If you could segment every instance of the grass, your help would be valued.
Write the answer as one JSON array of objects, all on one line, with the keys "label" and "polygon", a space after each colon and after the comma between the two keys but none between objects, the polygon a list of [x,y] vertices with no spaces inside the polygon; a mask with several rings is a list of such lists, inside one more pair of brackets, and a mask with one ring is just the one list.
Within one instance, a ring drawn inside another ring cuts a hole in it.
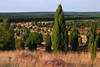
[{"label": "grass", "polygon": [[[44,51],[37,51],[33,52],[26,50],[28,51],[24,50],[20,50],[22,51],[0,51],[0,67],[91,67],[91,61],[90,56],[88,52],[84,53],[84,52],[79,53],[77,52],[72,52],[64,53],[60,52],[54,53],[55,52],[49,53],[48,53]],[[97,56],[94,62],[94,67],[100,67],[100,52],[97,52]]]}]

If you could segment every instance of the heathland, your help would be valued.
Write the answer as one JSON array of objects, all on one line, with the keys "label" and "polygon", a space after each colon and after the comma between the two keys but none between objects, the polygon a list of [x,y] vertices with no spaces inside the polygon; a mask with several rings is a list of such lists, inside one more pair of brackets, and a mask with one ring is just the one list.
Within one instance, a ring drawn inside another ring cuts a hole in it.
[{"label": "heathland", "polygon": [[63,12],[62,7],[60,4],[55,12],[38,12],[14,13],[0,13],[0,67],[100,67],[100,13],[98,12]]}]

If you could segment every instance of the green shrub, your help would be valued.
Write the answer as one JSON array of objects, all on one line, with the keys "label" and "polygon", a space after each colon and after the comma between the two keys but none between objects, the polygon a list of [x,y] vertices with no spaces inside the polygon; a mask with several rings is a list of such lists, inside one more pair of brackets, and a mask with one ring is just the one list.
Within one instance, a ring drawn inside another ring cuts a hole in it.
[{"label": "green shrub", "polygon": [[19,29],[21,29],[21,25],[19,23],[18,28]]},{"label": "green shrub", "polygon": [[51,47],[52,43],[51,42],[51,38],[50,34],[47,34],[46,39],[46,51],[49,51],[47,52],[51,51]]},{"label": "green shrub", "polygon": [[24,41],[26,41],[27,37],[29,36],[30,30],[25,27],[23,27],[23,31],[24,31],[22,35],[21,36]]},{"label": "green shrub", "polygon": [[0,42],[0,50],[3,50],[4,44],[1,44]]},{"label": "green shrub", "polygon": [[82,45],[82,37],[80,37],[79,40],[79,45]]},{"label": "green shrub", "polygon": [[72,51],[76,51],[79,45],[78,40],[78,30],[74,29],[69,36],[69,43]]},{"label": "green shrub", "polygon": [[12,25],[11,28],[13,28],[13,29],[17,27],[16,25]]},{"label": "green shrub", "polygon": [[10,23],[9,23],[6,21],[2,23],[0,23],[0,49],[3,50],[14,50],[15,48],[15,43],[14,32],[11,28],[10,30]]},{"label": "green shrub", "polygon": [[21,31],[17,30],[16,35],[19,36],[20,36],[20,32]]},{"label": "green shrub", "polygon": [[29,35],[29,36],[26,41],[27,46],[29,49],[30,50],[36,50],[37,48],[37,44],[39,44],[43,41],[42,36],[42,35],[36,32],[31,32]]},{"label": "green shrub", "polygon": [[15,44],[16,42],[16,49],[20,50],[23,49],[24,49],[24,42],[19,40],[16,40]]},{"label": "green shrub", "polygon": [[40,32],[42,30],[39,28],[37,28],[37,32]]}]

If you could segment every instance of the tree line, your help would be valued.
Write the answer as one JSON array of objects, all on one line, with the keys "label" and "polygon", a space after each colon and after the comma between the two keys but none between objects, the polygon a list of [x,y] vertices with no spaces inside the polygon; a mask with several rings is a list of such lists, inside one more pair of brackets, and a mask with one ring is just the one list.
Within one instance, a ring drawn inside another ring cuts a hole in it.
[{"label": "tree line", "polygon": [[[9,22],[12,22],[10,23],[14,22],[18,23],[16,22],[27,22],[38,21],[36,22],[41,21],[54,21],[54,14],[51,14],[47,13],[49,14],[44,15],[46,14],[42,15],[44,14],[40,15],[42,14],[38,15],[40,14],[31,14],[33,15],[29,14],[24,14],[26,15],[22,14],[1,14],[0,17],[3,22],[4,17],[5,18],[8,18]],[[67,20],[96,20],[100,19],[100,16],[96,15],[77,15],[71,14],[73,15],[64,15],[66,21]],[[66,13],[65,12],[65,14],[66,14]]]}]

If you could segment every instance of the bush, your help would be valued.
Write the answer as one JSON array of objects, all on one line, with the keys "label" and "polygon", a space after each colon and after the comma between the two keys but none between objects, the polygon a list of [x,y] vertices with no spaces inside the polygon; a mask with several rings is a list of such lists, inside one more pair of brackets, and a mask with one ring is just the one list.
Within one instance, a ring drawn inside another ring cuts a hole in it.
[{"label": "bush", "polygon": [[25,27],[23,27],[23,31],[24,31],[22,35],[21,36],[24,41],[26,41],[27,37],[29,36],[30,30]]},{"label": "bush", "polygon": [[20,32],[21,31],[17,30],[16,35],[19,36],[20,36]]},{"label": "bush", "polygon": [[6,21],[2,23],[0,23],[0,49],[3,50],[14,50],[15,48],[15,43],[14,32],[11,28],[10,30],[10,23],[9,23]]},{"label": "bush", "polygon": [[93,62],[96,57],[96,53],[98,41],[98,37],[96,33],[97,25],[97,24],[93,22],[91,25],[91,27],[89,31],[90,31],[90,33],[89,37],[90,35],[88,45],[88,50],[89,50],[92,62]]},{"label": "bush", "polygon": [[15,44],[16,42],[16,49],[20,50],[23,49],[24,49],[24,42],[19,40],[16,40]]},{"label": "bush", "polygon": [[13,28],[13,29],[17,27],[16,25],[12,25],[11,28]]},{"label": "bush", "polygon": [[37,28],[37,32],[40,32],[42,30],[39,28]]},{"label": "bush", "polygon": [[74,29],[71,33],[69,37],[69,43],[71,47],[72,52],[73,51],[76,51],[79,45],[78,40],[78,30]]},{"label": "bush", "polygon": [[18,28],[19,29],[21,29],[21,25],[19,23]]},{"label": "bush", "polygon": [[37,44],[39,44],[43,41],[42,36],[42,35],[36,32],[31,32],[29,35],[29,36],[26,41],[27,46],[29,49],[30,50],[36,50],[37,48]]},{"label": "bush", "polygon": [[0,42],[0,50],[3,50],[4,44],[1,44]]},{"label": "bush", "polygon": [[79,45],[82,45],[82,37],[80,37],[79,40]]},{"label": "bush", "polygon": [[50,34],[47,34],[46,39],[46,51],[49,51],[47,52],[51,51],[51,47],[52,43],[51,42],[51,38]]}]

